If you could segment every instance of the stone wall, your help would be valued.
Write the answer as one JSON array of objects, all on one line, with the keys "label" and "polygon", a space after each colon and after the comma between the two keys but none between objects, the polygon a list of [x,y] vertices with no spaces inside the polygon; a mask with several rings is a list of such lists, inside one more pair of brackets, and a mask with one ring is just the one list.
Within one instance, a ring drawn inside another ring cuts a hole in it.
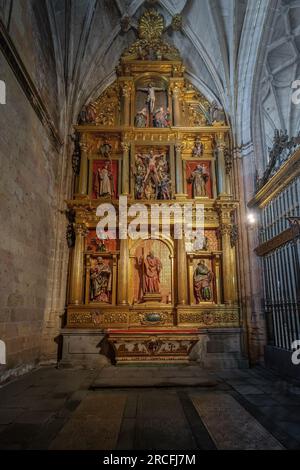
[{"label": "stone wall", "polygon": [[39,360],[41,352],[42,329],[45,313],[45,308],[48,291],[48,278],[55,245],[58,190],[59,156],[52,146],[45,130],[24,94],[4,57],[0,54],[0,78],[6,81],[7,97],[7,104],[0,107],[0,180],[1,202],[0,207],[1,229],[0,260],[0,339],[6,342],[7,354],[7,369],[16,368],[26,369]]}]

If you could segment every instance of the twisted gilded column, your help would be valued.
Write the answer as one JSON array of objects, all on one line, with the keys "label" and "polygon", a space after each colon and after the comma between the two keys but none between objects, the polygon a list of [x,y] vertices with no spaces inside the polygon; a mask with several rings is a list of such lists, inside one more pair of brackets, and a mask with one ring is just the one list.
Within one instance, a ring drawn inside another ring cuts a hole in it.
[{"label": "twisted gilded column", "polygon": [[128,305],[128,272],[129,254],[128,239],[120,239],[120,254],[118,274],[118,304],[124,305]]},{"label": "twisted gilded column", "polygon": [[81,138],[80,146],[81,150],[80,170],[78,191],[80,196],[86,196],[88,192],[88,169],[87,140],[85,135],[83,134]]},{"label": "twisted gilded column", "polygon": [[177,244],[177,279],[178,305],[188,305],[188,279],[187,258],[185,246],[185,238],[176,240]]},{"label": "twisted gilded column", "polygon": [[73,252],[72,267],[70,286],[70,303],[77,305],[83,303],[83,291],[84,269],[84,259],[85,237],[87,233],[87,229],[85,224],[75,224],[75,229],[76,237],[75,244]]},{"label": "twisted gilded column", "polygon": [[129,163],[129,158],[130,144],[124,141],[121,145],[123,150],[122,169],[122,194],[124,195],[128,195],[129,193],[129,182],[130,178]]},{"label": "twisted gilded column", "polygon": [[223,132],[221,132],[216,134],[215,138],[216,142],[217,160],[218,192],[218,196],[223,196],[227,195],[226,182],[226,178],[225,155],[225,151],[226,145]]}]

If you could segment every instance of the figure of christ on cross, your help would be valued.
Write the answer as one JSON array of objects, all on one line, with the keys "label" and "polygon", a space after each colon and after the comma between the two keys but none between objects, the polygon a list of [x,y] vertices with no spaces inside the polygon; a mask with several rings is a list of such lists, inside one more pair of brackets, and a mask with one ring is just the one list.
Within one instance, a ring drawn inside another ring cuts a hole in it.
[{"label": "figure of christ on cross", "polygon": [[147,97],[146,102],[148,106],[150,115],[151,114],[153,114],[155,107],[156,98],[155,93],[157,91],[166,91],[162,88],[153,87],[151,83],[149,83],[147,87],[148,88],[138,88],[137,91],[145,92],[147,93]]}]

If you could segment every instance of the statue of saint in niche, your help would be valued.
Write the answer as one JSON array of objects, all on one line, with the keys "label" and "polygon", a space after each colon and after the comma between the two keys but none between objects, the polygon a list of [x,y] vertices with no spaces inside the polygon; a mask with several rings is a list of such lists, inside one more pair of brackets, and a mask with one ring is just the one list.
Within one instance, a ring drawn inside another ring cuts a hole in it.
[{"label": "statue of saint in niche", "polygon": [[160,294],[160,273],[162,269],[162,264],[159,258],[155,256],[151,250],[147,256],[141,256],[138,260],[138,265],[140,266],[142,273],[141,272],[142,290],[143,294]]},{"label": "statue of saint in niche", "polygon": [[192,196],[195,197],[207,197],[207,193],[206,184],[208,180],[209,176],[209,174],[207,171],[206,166],[202,165],[199,164],[191,174],[187,181],[192,184]]},{"label": "statue of saint in niche", "polygon": [[195,299],[197,304],[201,301],[211,301],[213,296],[212,295],[212,287],[211,287],[214,275],[212,271],[207,267],[204,260],[201,260],[197,265],[193,277],[193,282]]},{"label": "statue of saint in niche", "polygon": [[107,160],[104,165],[102,169],[98,168],[96,175],[95,182],[95,188],[94,188],[96,195],[96,197],[112,196],[114,191],[113,190],[113,175],[110,169],[110,164]]},{"label": "statue of saint in niche", "polygon": [[150,150],[148,154],[143,155],[139,153],[137,156],[145,167],[144,189],[155,186],[155,197],[158,198],[159,187],[160,179],[157,166],[157,161],[161,158],[166,156],[163,153],[159,154],[154,154],[154,150]]},{"label": "statue of saint in niche", "polygon": [[110,295],[112,287],[111,277],[112,277],[111,267],[103,261],[103,257],[98,257],[96,265],[90,269],[90,295],[91,301],[98,302],[104,302],[109,303],[110,299]]}]

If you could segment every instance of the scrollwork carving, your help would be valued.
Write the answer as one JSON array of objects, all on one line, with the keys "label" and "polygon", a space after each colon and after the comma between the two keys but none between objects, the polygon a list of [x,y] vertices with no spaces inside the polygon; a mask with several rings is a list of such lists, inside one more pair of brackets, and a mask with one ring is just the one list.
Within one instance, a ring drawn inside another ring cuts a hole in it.
[{"label": "scrollwork carving", "polygon": [[123,58],[133,60],[143,59],[144,60],[180,60],[180,56],[178,50],[173,46],[162,40],[162,36],[164,29],[164,19],[158,12],[153,9],[150,9],[145,12],[140,19],[139,23],[138,32],[139,39],[123,53]]},{"label": "scrollwork carving", "polygon": [[68,220],[68,223],[66,232],[66,236],[67,244],[69,248],[73,248],[75,244],[75,240],[76,238],[74,226],[75,222],[75,212],[73,209],[69,209],[71,210],[66,211],[66,216]]}]

